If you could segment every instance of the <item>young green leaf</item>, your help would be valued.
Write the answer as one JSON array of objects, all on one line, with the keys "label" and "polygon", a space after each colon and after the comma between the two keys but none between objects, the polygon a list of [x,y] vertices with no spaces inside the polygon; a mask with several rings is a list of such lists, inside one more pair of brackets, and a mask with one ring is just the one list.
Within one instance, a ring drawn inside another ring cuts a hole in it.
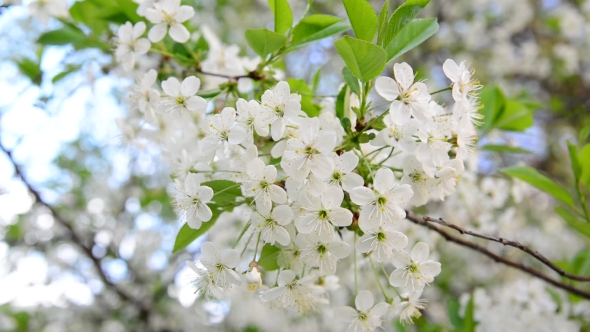
[{"label": "young green leaf", "polygon": [[379,14],[377,36],[377,45],[383,46],[383,41],[388,26],[389,6],[389,0],[386,0],[383,5],[380,13]]},{"label": "young green leaf", "polygon": [[319,68],[313,78],[312,87],[312,91],[314,94],[317,90],[319,86],[321,79],[321,68]]},{"label": "young green leaf", "polygon": [[384,46],[389,44],[399,33],[403,28],[411,22],[424,7],[428,4],[430,0],[408,0],[397,8],[389,20],[387,25],[387,29],[383,37],[382,44],[379,44]]},{"label": "young green leaf", "polygon": [[481,150],[486,151],[502,152],[509,153],[515,153],[528,154],[533,153],[529,150],[521,148],[503,145],[486,145],[481,148]]},{"label": "young green leaf", "polygon": [[245,33],[245,37],[247,41],[249,46],[259,55],[263,58],[272,53],[278,50],[286,44],[287,38],[286,36],[271,31],[265,28],[261,29],[248,29]]},{"label": "young green leaf", "polygon": [[344,85],[341,89],[337,97],[336,102],[335,109],[336,117],[339,119],[343,119],[344,117],[347,96],[349,89],[347,85]]},{"label": "young green leaf", "polygon": [[481,102],[483,106],[479,113],[484,114],[484,122],[481,128],[484,131],[488,131],[493,128],[499,117],[500,117],[504,110],[506,99],[503,93],[499,87],[495,86],[490,86],[488,87],[484,87],[481,92]]},{"label": "young green leaf", "polygon": [[386,60],[386,53],[382,48],[369,42],[362,40],[353,38],[349,36],[345,36],[334,43],[338,52],[343,59],[350,72],[362,82],[368,82],[381,74],[385,66]]},{"label": "young green leaf", "polygon": [[242,193],[239,184],[235,182],[227,180],[214,180],[201,183],[200,185],[210,187],[214,191],[214,195],[212,201],[216,204],[220,206],[226,204],[235,202],[237,197],[241,197]]},{"label": "young green leaf", "polygon": [[475,332],[476,323],[474,317],[474,294],[472,293],[468,303],[465,309],[465,313],[463,323],[463,331],[466,332]]},{"label": "young green leaf", "polygon": [[289,84],[291,92],[296,93],[294,92],[301,94],[301,108],[308,116],[313,117],[318,116],[320,109],[317,105],[312,102],[312,96],[313,92],[305,82],[305,81],[298,79],[291,78],[287,80]]},{"label": "young green leaf", "polygon": [[359,39],[372,42],[377,30],[378,22],[376,14],[369,3],[365,0],[343,0],[344,6],[352,26],[355,36]]},{"label": "young green leaf", "polygon": [[533,111],[527,107],[523,104],[515,100],[509,99],[505,102],[503,111],[497,119],[494,127],[500,129],[504,130],[517,131],[523,131],[530,127],[534,124]]},{"label": "young green leaf", "polygon": [[342,20],[344,19],[333,16],[319,14],[315,14],[301,20],[295,27],[292,34],[292,42],[289,51],[296,49],[308,43],[345,32],[350,29],[350,25]]},{"label": "young green leaf", "polygon": [[418,19],[414,20],[405,26],[391,41],[385,48],[387,52],[387,62],[401,55],[414,48],[436,33],[439,28],[436,17],[429,19]]},{"label": "young green leaf", "polygon": [[346,83],[350,88],[352,92],[356,94],[358,96],[360,96],[361,92],[360,91],[360,87],[359,80],[352,73],[347,67],[343,67],[342,74],[344,79]]},{"label": "young green leaf", "polygon": [[586,144],[580,151],[578,155],[580,165],[581,169],[581,175],[580,179],[585,185],[590,187],[590,144]]},{"label": "young green leaf", "polygon": [[281,252],[280,248],[269,244],[265,244],[262,249],[259,260],[258,261],[258,265],[267,271],[271,271],[278,270],[280,267],[277,260],[280,256]]},{"label": "young green leaf", "polygon": [[524,166],[516,166],[512,167],[501,169],[500,171],[505,174],[520,179],[553,196],[569,206],[573,207],[574,203],[573,199],[569,193],[559,185],[549,178],[532,168]]},{"label": "young green leaf", "polygon": [[569,141],[567,141],[571,164],[572,170],[573,171],[576,183],[579,181],[582,174],[582,170],[580,165],[577,146],[573,144]]},{"label": "young green leaf", "polygon": [[560,216],[573,228],[577,231],[586,236],[590,238],[590,224],[581,220],[577,217],[573,215],[566,209],[562,207],[556,207],[555,212]]},{"label": "young green leaf", "polygon": [[54,30],[44,33],[38,38],[37,42],[44,45],[65,45],[75,43],[87,39],[83,32],[79,29],[71,25],[65,25],[60,29]]},{"label": "young green leaf", "polygon": [[269,5],[274,15],[275,32],[280,34],[284,34],[292,27],[293,21],[293,16],[292,11],[289,4],[287,0],[268,0]]}]

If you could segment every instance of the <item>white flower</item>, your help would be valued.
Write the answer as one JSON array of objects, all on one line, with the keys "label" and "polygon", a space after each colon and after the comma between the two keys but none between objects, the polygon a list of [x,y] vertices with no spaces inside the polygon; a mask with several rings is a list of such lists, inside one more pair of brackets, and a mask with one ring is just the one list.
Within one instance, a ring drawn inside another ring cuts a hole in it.
[{"label": "white flower", "polygon": [[145,13],[145,17],[152,23],[155,24],[150,30],[147,37],[154,43],[161,41],[169,30],[170,37],[176,42],[183,43],[187,41],[190,37],[190,33],[186,27],[181,24],[194,16],[194,10],[191,6],[181,5],[181,0],[161,0],[154,3],[152,8],[148,8]]},{"label": "white flower", "polygon": [[396,250],[400,250],[406,247],[408,242],[408,239],[406,235],[394,229],[393,225],[387,223],[375,228],[367,228],[364,223],[359,225],[365,234],[361,238],[357,240],[356,247],[357,250],[362,253],[370,253],[377,261],[381,262],[391,258]]},{"label": "white flower", "polygon": [[337,186],[348,192],[349,191],[364,184],[364,179],[358,174],[352,172],[357,167],[359,160],[358,156],[353,151],[348,151],[339,156],[335,153],[331,154],[334,162],[334,170],[328,181],[331,186]]},{"label": "white flower", "polygon": [[394,66],[394,71],[395,81],[388,77],[380,77],[376,80],[375,87],[376,91],[385,99],[392,102],[390,109],[390,116],[393,122],[399,124],[403,124],[409,120],[411,115],[421,121],[427,121],[430,117],[428,106],[428,102],[432,99],[425,84],[421,82],[414,83],[414,74],[412,68],[406,63],[398,64],[397,62]]},{"label": "white flower", "polygon": [[246,130],[247,134],[247,138],[249,142],[252,142],[252,137],[254,129],[258,135],[263,137],[267,136],[269,132],[268,125],[264,125],[260,119],[261,107],[259,103],[253,100],[248,101],[241,98],[236,102],[236,106],[238,117],[238,125],[242,126]]},{"label": "white flower", "polygon": [[261,104],[265,109],[265,111],[259,115],[261,124],[267,125],[271,124],[271,135],[273,140],[278,141],[283,137],[287,123],[287,119],[293,119],[297,117],[301,110],[301,95],[290,94],[290,88],[287,82],[281,80],[275,87],[264,92],[261,98]]},{"label": "white flower", "polygon": [[465,168],[462,160],[458,159],[454,159],[449,161],[438,169],[436,173],[436,181],[434,185],[434,190],[432,196],[440,200],[444,200],[444,197],[451,195],[455,192],[455,188],[460,176],[463,172]]},{"label": "white flower", "polygon": [[314,232],[321,236],[326,234],[333,237],[334,231],[334,227],[341,227],[350,225],[352,222],[352,212],[341,207],[344,195],[341,189],[337,187],[330,187],[319,197],[314,197],[306,191],[300,195],[297,202],[294,207],[296,212],[295,226],[300,233],[307,234]]},{"label": "white flower", "polygon": [[242,185],[244,195],[248,197],[254,197],[257,209],[263,214],[267,214],[271,211],[272,203],[283,204],[287,201],[287,194],[284,189],[275,184],[277,176],[277,171],[275,166],[271,165],[266,166],[263,161],[258,158],[256,158],[247,163],[247,175],[251,178]]},{"label": "white flower", "polygon": [[404,218],[406,214],[402,207],[406,204],[413,194],[411,187],[408,184],[396,185],[394,174],[390,168],[381,168],[376,172],[374,180],[374,190],[364,187],[360,187],[353,189],[350,193],[351,200],[356,204],[361,205],[361,209],[359,223],[367,223],[363,227],[375,228],[384,223],[389,222],[393,223]]},{"label": "white flower", "polygon": [[230,107],[225,107],[220,114],[215,114],[214,116],[207,118],[209,123],[206,130],[207,136],[202,139],[200,147],[201,148],[201,152],[204,156],[208,156],[219,148],[223,148],[226,143],[236,145],[241,143],[246,137],[246,131],[243,127],[235,125],[236,110]]},{"label": "white flower", "polygon": [[452,94],[454,100],[459,101],[467,99],[470,92],[477,90],[481,88],[477,80],[472,80],[471,77],[473,73],[473,70],[470,71],[463,60],[458,66],[455,61],[451,59],[447,59],[444,63],[442,67],[445,74],[453,83]]},{"label": "white flower", "polygon": [[405,325],[411,323],[414,318],[421,318],[421,312],[419,312],[427,307],[427,300],[421,299],[422,291],[418,291],[411,294],[406,300],[399,303],[397,310],[400,312],[400,322]]},{"label": "white flower", "polygon": [[259,268],[257,263],[255,262],[251,262],[250,264],[250,268],[244,275],[244,277],[246,281],[248,290],[252,292],[258,289],[262,286],[262,275]]},{"label": "white flower", "polygon": [[182,113],[183,111],[203,112],[206,110],[207,104],[206,100],[196,95],[197,92],[200,86],[200,80],[194,76],[190,76],[183,80],[182,85],[176,78],[171,77],[162,83],[162,88],[166,96],[161,103],[160,108],[163,112],[169,112],[178,111]]},{"label": "white flower", "polygon": [[447,142],[446,131],[446,123],[436,121],[430,121],[421,125],[415,135],[418,139],[418,143],[415,151],[415,155],[418,160],[424,164],[428,164],[438,166],[449,160],[448,152],[453,146]]},{"label": "white flower", "polygon": [[350,323],[347,332],[369,332],[374,330],[381,326],[382,322],[382,317],[387,313],[389,306],[385,301],[374,305],[374,298],[371,292],[367,290],[358,291],[355,301],[356,309],[347,306],[336,308],[336,316],[344,322]]},{"label": "white flower", "polygon": [[115,51],[115,55],[118,62],[122,63],[124,70],[129,71],[133,69],[136,56],[146,54],[149,50],[151,45],[147,38],[140,38],[144,33],[146,29],[146,24],[142,20],[133,26],[131,22],[127,22],[119,27],[118,32],[118,36],[117,47]]},{"label": "white flower", "polygon": [[138,4],[138,9],[137,7],[136,13],[141,16],[144,17],[147,10],[148,9],[153,7],[153,4],[158,0],[134,0],[132,1]]},{"label": "white flower", "polygon": [[213,284],[221,289],[226,290],[233,285],[241,285],[241,278],[234,269],[239,262],[239,253],[235,250],[229,248],[220,252],[212,242],[205,242],[201,247],[202,256],[198,259],[209,272],[212,279]]},{"label": "white flower", "polygon": [[212,188],[205,186],[200,186],[200,182],[197,175],[193,173],[187,175],[183,183],[177,180],[176,187],[177,192],[175,196],[176,204],[184,218],[190,227],[194,229],[199,229],[203,221],[209,221],[212,216],[212,212],[206,203],[209,203],[214,194]]},{"label": "white flower", "polygon": [[204,268],[199,267],[190,261],[186,261],[187,266],[194,272],[196,273],[196,277],[191,280],[191,284],[195,287],[198,296],[202,297],[206,300],[210,300],[212,298],[218,298],[218,299],[223,297],[223,292],[220,288],[213,284],[213,279],[209,272]]},{"label": "white flower", "polygon": [[388,145],[407,153],[410,153],[414,151],[417,145],[414,136],[420,125],[420,122],[416,119],[411,119],[403,124],[397,124],[391,120],[391,117],[386,117],[382,120],[386,126],[386,128],[380,131],[375,139],[370,144],[377,146]]},{"label": "white flower", "polygon": [[276,242],[284,246],[288,245],[290,241],[290,237],[288,231],[283,227],[289,224],[293,219],[293,213],[290,207],[286,205],[281,205],[275,207],[270,214],[266,214],[259,211],[252,215],[253,233],[260,232],[261,238],[264,242],[272,245]]},{"label": "white flower", "polygon": [[137,104],[137,108],[144,114],[146,121],[152,124],[156,124],[156,117],[155,112],[160,96],[159,92],[152,87],[156,81],[158,73],[154,69],[150,69],[143,77],[133,88],[133,92],[129,97]]},{"label": "white flower", "polygon": [[62,18],[66,18],[69,16],[68,7],[68,2],[65,0],[40,0],[29,3],[28,7],[29,11],[32,16],[36,16],[39,21],[44,25],[46,25],[51,17]]},{"label": "white flower", "polygon": [[297,235],[296,241],[301,250],[300,255],[300,259],[305,262],[308,268],[317,267],[321,274],[335,274],[338,260],[346,257],[350,254],[351,250],[350,246],[346,243],[326,235],[320,236],[314,233],[306,234],[301,233]]},{"label": "white flower", "polygon": [[336,136],[333,130],[320,130],[320,123],[318,118],[300,118],[299,123],[300,138],[290,138],[287,143],[287,148],[281,161],[281,165],[286,172],[294,179],[298,181],[302,181],[307,178],[310,172],[320,178],[329,178],[334,170],[334,163],[331,154],[336,146]]},{"label": "white flower", "polygon": [[317,305],[318,300],[310,284],[315,277],[310,275],[297,280],[294,272],[290,270],[282,270],[278,277],[278,286],[262,293],[262,299],[266,301],[273,301],[275,302],[284,308],[291,311],[296,311],[300,313],[314,312],[318,310]]},{"label": "white flower", "polygon": [[407,289],[411,286],[413,291],[419,290],[423,289],[425,285],[433,281],[435,276],[441,273],[441,264],[432,260],[428,260],[429,252],[429,245],[423,242],[418,242],[409,254],[405,251],[396,253],[392,261],[396,269],[391,274],[389,278],[390,284],[395,287],[402,287]]},{"label": "white flower", "polygon": [[403,161],[403,170],[404,174],[401,180],[401,184],[408,184],[412,187],[413,195],[409,203],[416,206],[421,206],[427,203],[434,190],[435,181],[433,177],[436,170],[433,168],[428,171],[425,171],[424,165],[412,155],[407,155]]}]

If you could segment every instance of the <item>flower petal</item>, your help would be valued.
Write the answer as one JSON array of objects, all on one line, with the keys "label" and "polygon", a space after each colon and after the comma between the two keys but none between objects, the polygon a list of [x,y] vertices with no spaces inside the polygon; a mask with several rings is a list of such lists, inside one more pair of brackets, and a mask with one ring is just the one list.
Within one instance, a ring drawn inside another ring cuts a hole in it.
[{"label": "flower petal", "polygon": [[183,43],[187,42],[190,37],[190,33],[186,27],[180,23],[176,22],[172,22],[170,26],[169,34],[171,38],[175,41],[181,43]]},{"label": "flower petal", "polygon": [[367,290],[361,290],[363,291],[359,291],[357,297],[356,295],[355,303],[357,310],[362,312],[366,312],[372,308],[374,304],[374,298],[371,292]]},{"label": "flower petal", "polygon": [[378,77],[375,82],[375,88],[378,94],[385,99],[389,101],[393,101],[398,97],[400,93],[397,82],[391,78],[387,77]]},{"label": "flower petal", "polygon": [[411,252],[410,256],[412,260],[417,262],[421,262],[427,259],[429,255],[429,247],[427,243],[423,242],[418,242],[414,247]]}]

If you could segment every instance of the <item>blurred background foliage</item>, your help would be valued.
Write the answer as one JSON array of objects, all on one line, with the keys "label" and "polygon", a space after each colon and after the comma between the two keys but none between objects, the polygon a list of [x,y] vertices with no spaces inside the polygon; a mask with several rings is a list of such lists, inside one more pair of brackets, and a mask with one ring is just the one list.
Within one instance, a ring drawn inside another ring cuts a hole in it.
[{"label": "blurred background foliage", "polygon": [[[20,179],[6,154],[0,155],[0,331],[182,331],[206,322],[215,327],[227,311],[224,303],[206,307],[193,305],[194,297],[183,261],[195,257],[200,240],[176,254],[171,251],[180,225],[170,203],[166,188],[170,181],[167,168],[160,160],[161,152],[151,147],[130,146],[114,120],[126,114],[123,93],[132,80],[118,74],[111,56],[115,26],[138,19],[132,0],[85,0],[69,3],[69,18],[44,21],[6,0],[0,9],[0,117],[0,141],[21,169],[23,175],[46,204],[38,203]],[[571,169],[567,140],[578,146],[580,154],[588,140],[590,110],[590,0],[441,0],[431,2],[419,16],[439,18],[440,31],[420,46],[397,59],[411,64],[433,92],[448,85],[440,66],[448,58],[467,61],[476,71],[476,77],[486,86],[482,92],[485,120],[477,163],[482,176],[494,174],[499,168],[521,164],[532,165],[574,193],[576,178]],[[244,0],[236,1],[182,0],[197,10],[192,25],[209,28],[226,44],[239,44],[242,54],[252,55],[243,38],[244,29],[266,27],[273,21],[266,1]],[[459,315],[459,294],[490,285],[480,284],[475,276],[459,288],[454,282],[455,274],[465,268],[465,259],[453,248],[440,254],[444,273],[436,280],[441,304],[416,322],[416,327],[395,326],[400,331],[474,330],[474,322],[465,322],[465,314]],[[320,95],[337,96],[343,63],[333,47],[333,39],[326,39],[290,53],[280,65],[286,76],[302,79]],[[590,251],[571,252],[588,246],[588,239],[577,236],[570,249],[545,245],[541,252],[558,251],[553,258],[572,273],[590,275]],[[309,12],[346,17],[340,0],[315,1]],[[522,203],[519,212],[540,221],[553,211],[543,199],[542,210],[537,201]],[[304,11],[307,1],[290,1],[296,18]],[[535,243],[533,230],[523,241]],[[383,1],[369,1],[377,11]],[[314,75],[321,69],[321,79],[314,85]],[[258,331],[255,325],[239,331]],[[567,238],[556,240],[555,244],[567,243]],[[391,1],[393,9],[403,1]],[[581,322],[588,331],[588,321]],[[545,227],[534,223],[531,228]]]}]

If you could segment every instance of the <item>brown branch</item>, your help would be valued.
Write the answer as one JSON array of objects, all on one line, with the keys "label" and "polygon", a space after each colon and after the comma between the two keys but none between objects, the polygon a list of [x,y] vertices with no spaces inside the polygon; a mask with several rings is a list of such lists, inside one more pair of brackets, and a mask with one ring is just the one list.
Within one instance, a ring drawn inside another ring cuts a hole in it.
[{"label": "brown branch", "polygon": [[590,299],[590,292],[579,289],[552,278],[536,270],[498,255],[475,243],[464,240],[449,233],[432,224],[432,221],[426,219],[430,217],[421,218],[408,211],[406,218],[414,223],[428,228],[438,233],[449,242],[453,242],[457,244],[471,249],[491,258],[495,261],[515,268],[535,277],[543,280],[557,287],[586,299]]},{"label": "brown branch", "polygon": [[516,241],[509,240],[499,237],[476,233],[460,227],[446,221],[441,218],[437,219],[426,216],[422,218],[426,221],[434,223],[457,230],[460,234],[466,234],[475,237],[485,239],[491,241],[500,243],[505,246],[509,246],[517,248],[535,258],[562,276],[573,280],[585,282],[590,281],[590,276],[580,276],[569,273],[561,269],[555,265],[547,258],[538,252],[527,247]]},{"label": "brown branch", "polygon": [[122,289],[112,282],[109,279],[102,269],[100,260],[92,254],[93,243],[89,246],[86,245],[84,240],[75,230],[71,223],[65,220],[55,208],[44,201],[41,197],[40,193],[28,182],[23,173],[20,165],[17,164],[13,157],[12,152],[6,149],[0,142],[0,149],[7,155],[15,170],[15,173],[21,180],[33,195],[38,203],[42,205],[50,211],[56,221],[68,230],[71,239],[93,263],[97,271],[100,278],[105,285],[113,290],[125,301],[132,304],[138,308],[140,312],[140,317],[146,319],[149,317],[151,310],[146,304],[128,294]]}]

